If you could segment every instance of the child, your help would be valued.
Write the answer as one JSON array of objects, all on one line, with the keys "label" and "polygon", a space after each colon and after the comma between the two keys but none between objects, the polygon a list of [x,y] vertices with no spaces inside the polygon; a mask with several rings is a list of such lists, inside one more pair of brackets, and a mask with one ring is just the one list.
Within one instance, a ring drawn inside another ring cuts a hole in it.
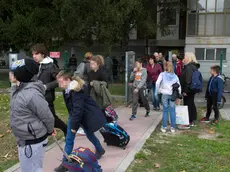
[{"label": "child", "polygon": [[[172,62],[168,62],[166,63],[165,72],[161,73],[158,78],[156,82],[156,90],[155,94],[161,93],[162,95],[163,112],[162,123],[163,124],[161,130],[164,134],[167,130],[168,113],[169,115],[170,113],[171,128],[170,130],[172,133],[175,132],[176,119],[175,104],[175,100],[172,96],[173,92],[173,86],[176,82],[179,86],[178,91],[180,95],[181,93],[181,88],[178,76],[174,73],[174,70]],[[180,104],[179,103],[179,97],[180,96],[176,97],[176,103]]]},{"label": "child", "polygon": [[[106,122],[105,116],[99,107],[97,106],[95,101],[90,97],[88,93],[88,89],[86,86],[84,81],[78,77],[74,77],[69,73],[62,71],[57,75],[57,81],[60,88],[64,90],[63,93],[65,103],[69,113],[69,117],[68,121],[67,130],[66,142],[64,150],[68,155],[72,152],[74,144],[75,136],[80,126],[83,128],[85,133],[87,137],[92,143],[96,149],[96,156],[99,160],[105,152],[100,142],[94,133],[104,126]],[[67,171],[67,170],[62,164],[54,170],[57,172],[60,172]],[[63,156],[63,161],[67,160]]]},{"label": "child", "polygon": [[223,91],[223,87],[224,87],[223,81],[220,75],[219,76],[220,70],[220,66],[216,65],[214,65],[213,67],[212,65],[210,72],[212,76],[210,77],[207,88],[205,97],[207,100],[207,110],[206,117],[202,118],[201,122],[210,122],[210,115],[213,107],[213,109],[215,114],[215,119],[211,122],[214,124],[218,123],[219,118],[219,114],[218,105],[219,104],[221,103],[221,99]]},{"label": "child", "polygon": [[142,67],[142,59],[137,59],[136,62],[136,66],[131,74],[130,79],[132,82],[133,80],[133,85],[132,83],[133,88],[134,92],[133,90],[132,114],[130,118],[130,120],[134,120],[136,117],[138,105],[138,102],[139,98],[141,99],[146,110],[146,114],[145,117],[148,117],[150,112],[150,109],[149,104],[147,98],[146,86],[147,76],[147,71],[146,69]]},{"label": "child", "polygon": [[38,74],[38,67],[37,63],[32,60],[28,59],[23,59],[14,62],[11,67],[11,71],[9,74],[9,78],[11,82],[16,84],[12,88],[12,92],[10,106],[10,121],[13,134],[15,135],[18,147],[19,158],[21,170],[23,172],[35,172],[42,171],[43,166],[43,162],[45,151],[45,147],[48,141],[47,136],[51,134],[54,130],[54,117],[49,109],[48,104],[44,96],[45,92],[45,88],[41,81],[36,82],[31,81],[34,75]]}]

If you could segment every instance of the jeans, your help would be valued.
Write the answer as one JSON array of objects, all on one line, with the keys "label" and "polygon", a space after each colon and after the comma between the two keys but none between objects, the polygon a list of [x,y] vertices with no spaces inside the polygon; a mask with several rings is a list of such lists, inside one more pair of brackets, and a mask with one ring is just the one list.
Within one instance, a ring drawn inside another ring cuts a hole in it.
[{"label": "jeans", "polygon": [[163,115],[162,119],[163,127],[166,128],[167,126],[168,118],[168,114],[170,114],[171,127],[174,128],[175,128],[176,118],[175,106],[175,102],[172,102],[171,99],[171,95],[164,95],[163,93],[162,97],[163,111]]},{"label": "jeans", "polygon": [[152,101],[154,108],[159,108],[160,107],[159,102],[159,98],[157,94],[155,94],[156,89],[156,85],[154,82],[152,85]]},{"label": "jeans", "polygon": [[[69,155],[73,150],[75,137],[76,135],[76,133],[73,133],[71,130],[71,125],[70,127],[71,122],[71,118],[69,115],[68,121],[67,134],[66,139],[66,143],[64,148],[65,152]],[[85,132],[86,136],[91,143],[95,146],[96,151],[101,152],[104,150],[100,142],[97,137],[96,137],[94,133],[89,132],[83,128],[84,132]],[[66,160],[66,157],[63,156],[63,160]]]}]

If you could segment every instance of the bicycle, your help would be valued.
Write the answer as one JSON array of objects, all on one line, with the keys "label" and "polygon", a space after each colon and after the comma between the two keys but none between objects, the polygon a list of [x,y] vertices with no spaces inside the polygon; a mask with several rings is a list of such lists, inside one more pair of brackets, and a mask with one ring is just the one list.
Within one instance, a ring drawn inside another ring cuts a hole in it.
[{"label": "bicycle", "polygon": [[[219,109],[223,108],[225,103],[226,103],[226,99],[224,95],[222,95],[221,99],[221,103],[218,107]],[[227,81],[230,80],[230,78],[226,76],[223,74],[221,76],[224,82],[224,87],[227,86]],[[230,94],[230,91],[223,89],[223,93],[225,93]]]}]

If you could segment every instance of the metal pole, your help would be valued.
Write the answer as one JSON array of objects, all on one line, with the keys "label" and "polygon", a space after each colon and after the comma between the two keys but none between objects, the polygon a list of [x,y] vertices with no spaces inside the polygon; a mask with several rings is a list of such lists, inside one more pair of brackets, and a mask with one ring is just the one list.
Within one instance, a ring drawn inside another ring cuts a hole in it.
[{"label": "metal pole", "polygon": [[66,50],[64,53],[64,70],[67,71],[68,67],[68,52]]},{"label": "metal pole", "polygon": [[220,74],[222,74],[223,64],[223,51],[221,51],[220,58]]},{"label": "metal pole", "polygon": [[128,97],[129,99],[129,95],[128,90],[129,92],[128,85],[129,81],[127,80],[129,80],[128,75],[129,70],[127,69],[129,69],[128,58],[128,52],[126,52],[125,59],[125,99],[127,106],[128,104],[128,100],[129,102]]}]

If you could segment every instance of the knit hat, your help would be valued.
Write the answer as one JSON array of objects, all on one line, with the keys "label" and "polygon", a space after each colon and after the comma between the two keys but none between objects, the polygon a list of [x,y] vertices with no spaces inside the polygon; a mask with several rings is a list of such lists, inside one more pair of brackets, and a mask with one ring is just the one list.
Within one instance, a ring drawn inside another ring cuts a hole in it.
[{"label": "knit hat", "polygon": [[18,60],[14,62],[13,63],[10,68],[10,69],[14,74],[15,78],[20,82],[30,82],[33,77],[38,73],[39,69],[39,65],[34,60],[30,59],[21,59],[23,60]]}]

